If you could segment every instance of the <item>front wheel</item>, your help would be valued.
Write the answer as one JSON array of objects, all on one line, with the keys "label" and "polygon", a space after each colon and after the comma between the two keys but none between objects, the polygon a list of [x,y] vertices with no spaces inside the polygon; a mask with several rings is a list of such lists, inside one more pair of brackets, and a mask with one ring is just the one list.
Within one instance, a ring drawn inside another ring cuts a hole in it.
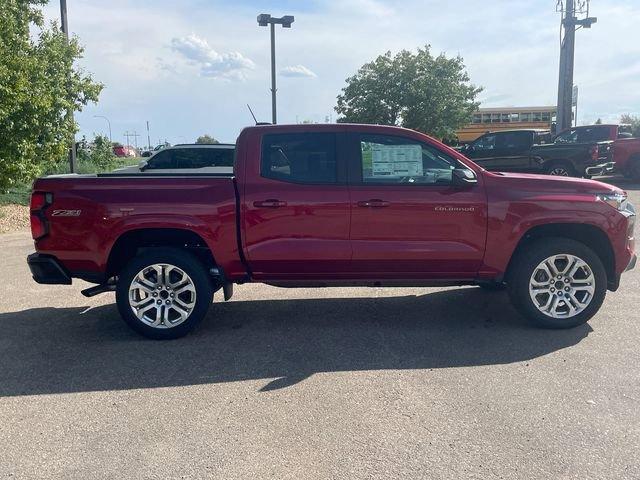
[{"label": "front wheel", "polygon": [[514,258],[508,280],[508,292],[515,307],[528,319],[537,326],[545,328],[570,328],[586,323],[599,309],[604,301],[607,285],[607,275],[601,260],[592,250],[585,245],[574,240],[559,238],[544,238],[527,246],[526,251]]},{"label": "front wheel", "polygon": [[196,326],[206,314],[212,301],[213,291],[212,283],[205,268],[199,260],[188,252],[172,248],[155,248],[135,258],[119,273],[116,291],[116,299],[119,311],[123,319],[133,330],[147,337],[155,339],[171,339],[184,336]]},{"label": "front wheel", "polygon": [[546,168],[546,174],[556,176],[575,177],[576,176],[576,172],[572,165],[566,162],[555,162],[551,164]]}]

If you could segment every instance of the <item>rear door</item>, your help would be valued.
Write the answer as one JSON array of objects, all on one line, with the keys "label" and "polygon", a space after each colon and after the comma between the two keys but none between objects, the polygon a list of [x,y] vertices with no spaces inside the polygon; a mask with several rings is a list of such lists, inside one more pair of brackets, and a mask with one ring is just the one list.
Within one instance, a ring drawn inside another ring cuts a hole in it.
[{"label": "rear door", "polygon": [[492,171],[514,171],[525,172],[530,170],[530,149],[533,142],[533,132],[525,130],[521,131],[496,132],[483,135],[473,143],[465,154],[470,158],[483,167]]},{"label": "rear door", "polygon": [[482,262],[484,254],[487,220],[486,196],[480,183],[469,188],[459,188],[452,185],[452,171],[460,162],[434,146],[406,136],[382,134],[351,134],[349,145],[349,172],[351,199],[351,239],[353,252],[352,261],[355,274],[367,278],[407,279],[470,278],[475,276]]},{"label": "rear door", "polygon": [[338,160],[337,144],[341,136],[331,132],[266,133],[262,138],[259,163],[252,160],[247,162],[242,199],[242,224],[246,255],[249,261],[254,278],[263,280],[276,279],[293,280],[330,278],[349,271],[351,252],[349,236],[350,212],[349,195],[344,164]]}]

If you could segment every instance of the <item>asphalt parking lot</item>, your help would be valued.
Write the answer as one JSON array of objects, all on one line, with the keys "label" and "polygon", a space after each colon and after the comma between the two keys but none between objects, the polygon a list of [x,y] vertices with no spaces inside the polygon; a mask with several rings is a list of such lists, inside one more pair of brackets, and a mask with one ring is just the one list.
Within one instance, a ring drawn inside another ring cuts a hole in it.
[{"label": "asphalt parking lot", "polygon": [[[118,317],[112,293],[88,299],[78,293],[87,285],[77,281],[72,287],[38,285],[32,282],[24,259],[33,247],[28,233],[0,235],[0,261],[4,276],[0,292],[0,478],[292,478],[452,478],[600,479],[640,478],[640,315],[638,311],[640,269],[625,274],[620,291],[608,295],[601,312],[586,326],[564,332],[531,329],[513,310],[503,292],[485,292],[478,288],[318,289],[285,290],[259,285],[238,286],[232,302],[214,304],[206,321],[190,336],[171,342],[148,341],[131,332]],[[616,180],[639,206],[640,186]]]}]

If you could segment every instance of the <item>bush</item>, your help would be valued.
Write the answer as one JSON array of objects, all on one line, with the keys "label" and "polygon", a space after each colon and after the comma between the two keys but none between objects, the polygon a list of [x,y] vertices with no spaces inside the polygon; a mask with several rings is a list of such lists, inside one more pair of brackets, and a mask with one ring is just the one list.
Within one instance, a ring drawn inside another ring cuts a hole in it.
[{"label": "bush", "polygon": [[[112,145],[108,138],[104,136],[97,135],[89,145],[85,142],[80,142],[85,146],[78,148],[76,164],[76,173],[81,174],[104,173],[124,166],[137,164],[136,158],[118,158],[113,154]],[[67,159],[65,161],[50,165],[44,172],[47,175],[69,173],[70,168]]]}]

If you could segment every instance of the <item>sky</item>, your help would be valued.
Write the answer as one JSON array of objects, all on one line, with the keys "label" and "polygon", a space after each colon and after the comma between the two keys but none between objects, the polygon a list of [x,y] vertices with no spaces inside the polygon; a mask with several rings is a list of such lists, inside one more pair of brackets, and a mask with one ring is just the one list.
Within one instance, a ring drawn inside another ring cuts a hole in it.
[{"label": "sky", "polygon": [[[246,106],[250,104],[259,121],[271,121],[269,29],[257,25],[256,18],[259,13],[296,16],[291,29],[276,28],[278,123],[335,121],[336,97],[345,85],[345,79],[380,54],[431,45],[433,54],[462,55],[473,84],[484,87],[479,99],[482,107],[556,105],[559,46],[559,14],[555,12],[556,0],[225,0],[68,0],[69,29],[86,49],[78,65],[105,86],[97,105],[90,104],[76,116],[81,135],[108,134],[107,121],[95,115],[106,116],[111,123],[113,140],[125,143],[124,132],[138,132],[137,145],[147,144],[146,121],[150,126],[151,142],[192,143],[199,135],[208,134],[223,142],[234,142],[241,128],[254,123]],[[574,83],[579,87],[578,124],[589,124],[600,118],[605,121],[617,121],[622,113],[640,114],[640,0],[592,0],[590,15],[599,19],[591,29],[577,31]],[[59,20],[59,1],[51,0],[44,10],[48,20]]]}]

